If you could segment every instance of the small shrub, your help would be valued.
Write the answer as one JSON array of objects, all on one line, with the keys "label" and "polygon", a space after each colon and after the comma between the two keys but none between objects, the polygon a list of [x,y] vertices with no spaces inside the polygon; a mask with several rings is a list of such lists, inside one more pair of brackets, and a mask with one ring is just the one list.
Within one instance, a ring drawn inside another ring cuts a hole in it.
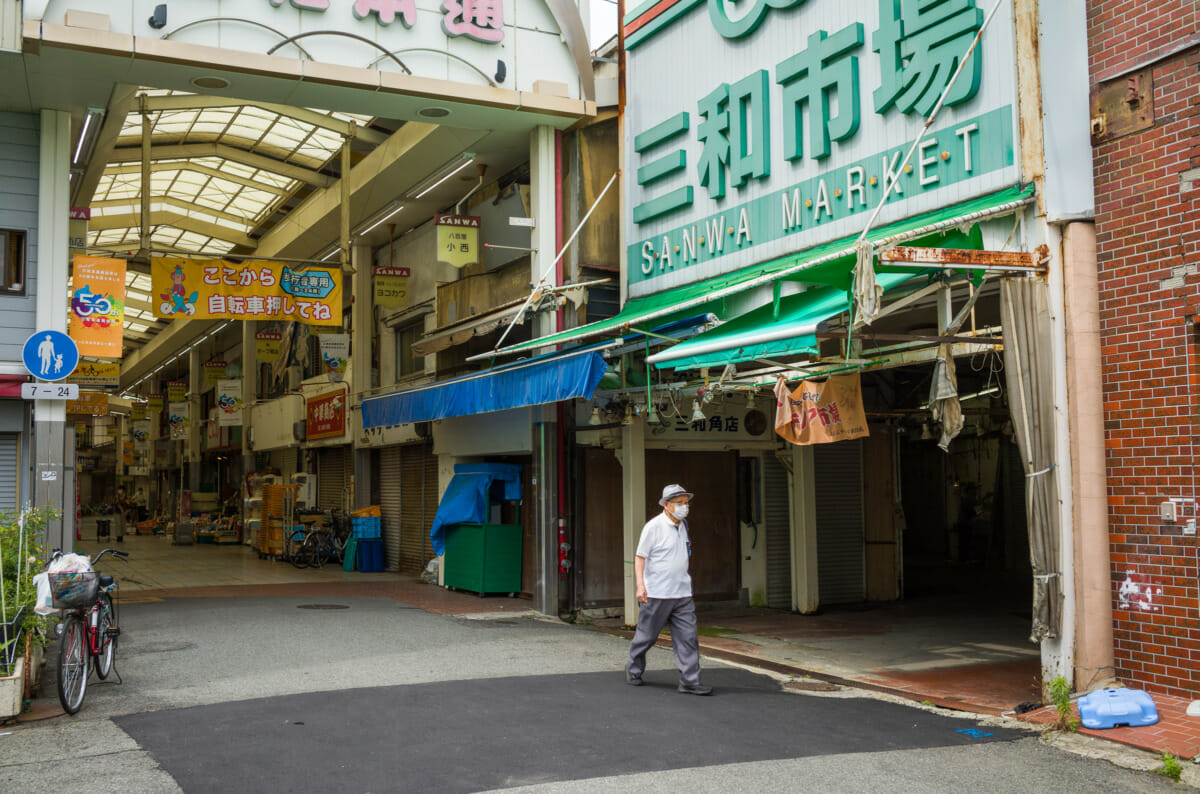
[{"label": "small shrub", "polygon": [[1052,680],[1049,685],[1050,698],[1056,709],[1057,713],[1056,727],[1061,730],[1077,731],[1080,722],[1074,715],[1071,702],[1071,686],[1063,677],[1059,676]]},{"label": "small shrub", "polygon": [[1154,770],[1155,773],[1179,782],[1182,772],[1182,767],[1178,760],[1173,755],[1168,752],[1164,751],[1161,755],[1162,766]]},{"label": "small shrub", "polygon": [[[0,638],[0,675],[8,675],[11,671],[8,664],[9,650],[18,656],[23,645],[25,632],[44,628],[50,620],[33,612],[36,601],[36,589],[33,583],[33,576],[41,571],[46,556],[41,544],[47,523],[60,514],[48,507],[27,508],[19,513],[8,511],[0,512],[0,591],[4,608],[0,620],[6,623],[21,614],[21,625],[17,626],[13,636],[6,643]],[[45,632],[35,631],[35,640],[45,643]]]}]

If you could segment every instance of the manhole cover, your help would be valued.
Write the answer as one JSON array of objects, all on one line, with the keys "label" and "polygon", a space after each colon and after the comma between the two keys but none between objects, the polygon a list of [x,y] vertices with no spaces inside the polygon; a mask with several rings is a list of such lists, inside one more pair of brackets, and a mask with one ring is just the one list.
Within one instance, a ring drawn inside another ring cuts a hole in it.
[{"label": "manhole cover", "polygon": [[297,607],[301,609],[318,610],[335,610],[348,609],[350,605],[340,604],[302,604]]}]

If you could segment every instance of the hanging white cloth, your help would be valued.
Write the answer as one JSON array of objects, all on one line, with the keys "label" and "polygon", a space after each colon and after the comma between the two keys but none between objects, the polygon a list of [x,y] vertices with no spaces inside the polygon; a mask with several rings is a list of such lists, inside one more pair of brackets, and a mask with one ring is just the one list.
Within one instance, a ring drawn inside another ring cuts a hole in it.
[{"label": "hanging white cloth", "polygon": [[874,266],[874,246],[869,240],[860,239],[855,243],[856,263],[854,269],[853,292],[854,304],[856,308],[853,325],[856,329],[865,325],[870,325],[878,315],[882,307],[883,289],[877,282]]},{"label": "hanging white cloth", "polygon": [[933,418],[940,422],[942,430],[939,446],[943,451],[948,451],[949,444],[961,431],[964,425],[960,402],[958,398],[956,375],[956,366],[948,343],[944,343],[939,346],[939,350],[932,381],[929,401]]}]

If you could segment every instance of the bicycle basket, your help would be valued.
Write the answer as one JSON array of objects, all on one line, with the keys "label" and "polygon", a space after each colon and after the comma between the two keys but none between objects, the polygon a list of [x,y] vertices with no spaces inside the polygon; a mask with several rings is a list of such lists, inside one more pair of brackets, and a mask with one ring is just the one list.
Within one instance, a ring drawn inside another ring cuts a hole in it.
[{"label": "bicycle basket", "polygon": [[88,606],[96,600],[99,584],[98,573],[94,571],[72,572],[49,573],[48,576],[54,608],[74,608]]}]

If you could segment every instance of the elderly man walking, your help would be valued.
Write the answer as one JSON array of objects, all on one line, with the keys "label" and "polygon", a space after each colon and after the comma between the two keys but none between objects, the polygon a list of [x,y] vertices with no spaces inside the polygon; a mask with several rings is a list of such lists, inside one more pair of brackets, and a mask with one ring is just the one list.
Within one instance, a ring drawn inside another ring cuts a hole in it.
[{"label": "elderly man walking", "polygon": [[664,487],[659,504],[665,509],[645,524],[636,550],[635,567],[637,600],[641,604],[636,632],[632,641],[625,670],[627,684],[641,686],[646,654],[668,621],[680,677],[678,693],[708,695],[712,693],[711,687],[701,685],[697,624],[688,564],[691,551],[687,520],[692,494],[676,483]]}]

